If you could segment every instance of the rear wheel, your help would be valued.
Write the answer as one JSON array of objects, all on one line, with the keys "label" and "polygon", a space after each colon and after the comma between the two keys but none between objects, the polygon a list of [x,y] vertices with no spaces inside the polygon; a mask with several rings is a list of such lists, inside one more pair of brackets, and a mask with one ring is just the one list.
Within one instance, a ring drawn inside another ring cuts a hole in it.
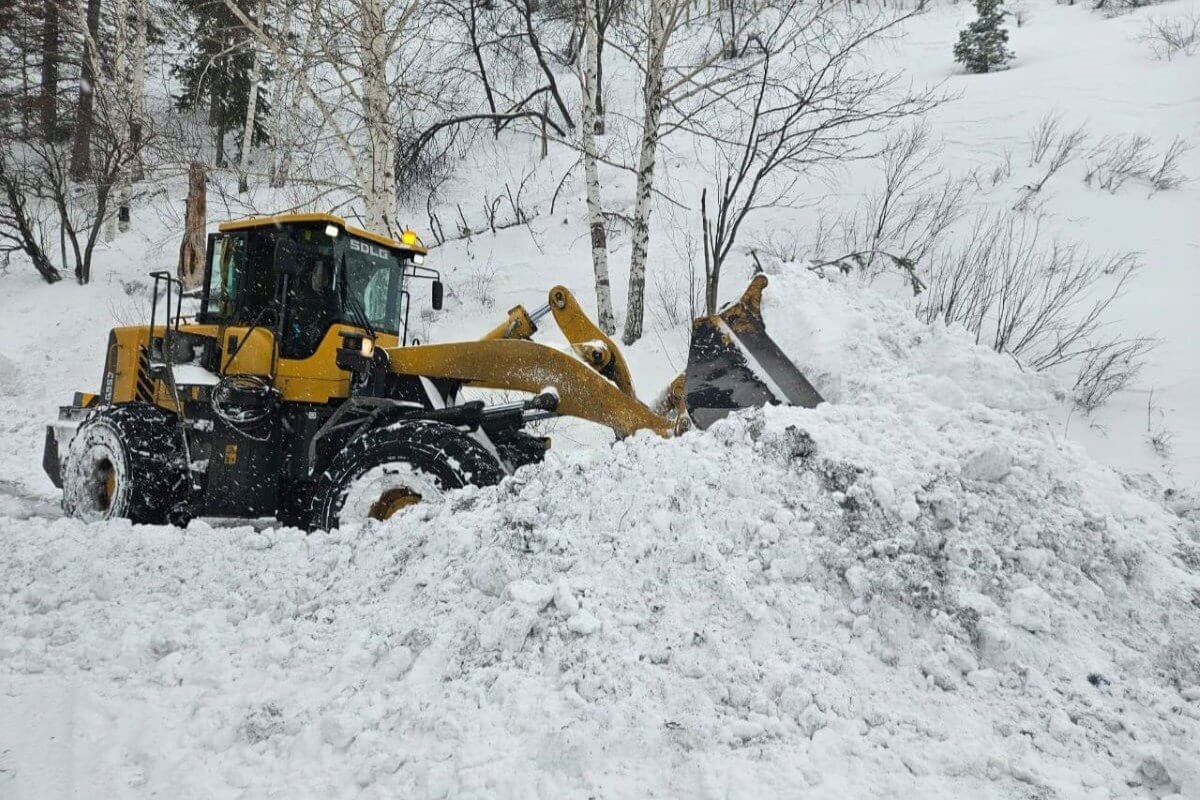
[{"label": "rear wheel", "polygon": [[62,473],[64,513],[86,521],[126,518],[138,523],[159,524],[167,522],[170,510],[183,499],[186,474],[180,450],[178,419],[172,414],[149,404],[135,403],[99,408],[81,423],[70,445]]},{"label": "rear wheel", "polygon": [[448,491],[470,485],[486,486],[498,483],[505,473],[494,456],[478,442],[451,425],[428,421],[407,421],[368,430],[354,438],[336,456],[317,482],[310,519],[312,527],[329,530],[361,524],[370,519],[387,520],[403,509],[422,502],[437,501]]}]

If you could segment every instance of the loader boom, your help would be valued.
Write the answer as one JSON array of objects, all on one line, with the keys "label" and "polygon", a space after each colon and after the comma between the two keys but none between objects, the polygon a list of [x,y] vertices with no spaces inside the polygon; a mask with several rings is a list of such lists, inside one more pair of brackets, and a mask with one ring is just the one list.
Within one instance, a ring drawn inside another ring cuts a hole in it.
[{"label": "loader boom", "polygon": [[645,428],[665,436],[670,434],[674,426],[671,420],[654,412],[582,361],[553,348],[533,341],[514,339],[425,345],[388,350],[390,369],[400,374],[453,379],[475,387],[518,391],[536,394],[552,388],[559,394],[558,414],[580,418],[607,426],[619,436],[627,436]]},{"label": "loader boom", "polygon": [[[530,314],[521,305],[510,310],[506,321],[477,341],[387,349],[391,370],[400,374],[452,379],[476,387],[538,393],[553,387],[559,398],[557,413],[605,425],[622,438],[644,429],[665,436],[687,429],[686,419],[702,429],[736,409],[783,403],[813,408],[822,401],[819,394],[766,333],[760,303],[768,278],[756,275],[741,298],[717,314],[695,320],[687,372],[672,383],[676,400],[659,414],[637,399],[626,363],[617,345],[589,319],[568,289],[558,285],[550,291],[547,305]],[[531,340],[547,308],[551,311],[577,358]]]}]

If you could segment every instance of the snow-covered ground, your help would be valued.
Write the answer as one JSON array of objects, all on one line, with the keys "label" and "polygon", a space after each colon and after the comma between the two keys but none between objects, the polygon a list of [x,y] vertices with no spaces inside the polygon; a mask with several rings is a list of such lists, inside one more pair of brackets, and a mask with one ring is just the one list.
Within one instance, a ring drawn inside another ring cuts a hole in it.
[{"label": "snow-covered ground", "polygon": [[815,411],[784,409],[754,414],[669,442],[644,434],[609,447],[570,450],[496,488],[465,492],[382,525],[331,535],[194,524],[186,531],[60,520],[10,526],[0,580],[2,680],[0,752],[7,751],[9,797],[59,796],[292,797],[904,797],[1194,797],[1200,795],[1200,622],[1196,499],[1165,509],[1158,488],[1124,480],[1061,437],[1040,413],[1052,402],[1038,379],[949,333],[925,329],[889,299],[811,278],[779,278],[767,313],[775,328],[801,297],[817,301],[780,337],[792,354],[819,329],[821,347],[804,349],[802,363],[833,401]]},{"label": "snow-covered ground", "polygon": [[[1116,309],[1117,328],[1163,339],[1135,388],[1089,419],[1063,404],[1056,377],[1029,374],[953,332],[917,324],[904,293],[841,278],[826,281],[775,263],[767,300],[768,329],[831,402],[815,411],[772,409],[668,442],[640,436],[618,443],[591,426],[560,425],[551,460],[494,489],[466,492],[381,525],[335,535],[195,523],[185,531],[63,520],[40,465],[43,424],[74,391],[98,385],[107,328],[144,320],[150,298],[144,273],[172,261],[177,235],[161,208],[99,255],[94,286],[44,286],[18,267],[0,279],[0,712],[0,797],[778,797],[1200,798],[1200,403],[1200,314],[1200,182],[1155,195],[1136,185],[1112,195],[1083,185],[1081,161],[1054,178],[1042,194],[1049,227],[1097,251],[1140,250],[1147,265]],[[1109,21],[1079,6],[1030,3],[1030,22],[1012,30],[1014,69],[987,77],[958,75],[948,55],[969,6],[934,7],[878,52],[881,62],[960,94],[929,119],[947,175],[991,169],[1011,152],[1013,172],[975,202],[1010,208],[1032,177],[1025,137],[1048,112],[1099,135],[1149,134],[1160,147],[1178,135],[1200,146],[1200,56],[1157,62],[1136,38],[1148,14],[1186,13],[1200,4],[1185,0]],[[459,338],[488,329],[513,304],[539,305],[550,285],[568,284],[590,305],[590,265],[578,185],[569,184],[551,216],[549,199],[574,155],[557,151],[538,169],[534,223],[438,248],[433,259],[453,293],[445,314],[414,322],[422,338]],[[651,397],[684,365],[687,328],[668,322],[651,299],[648,336],[626,353],[642,396]],[[447,189],[446,207],[478,208],[482,191],[520,180],[525,156],[510,141],[502,151],[481,147],[473,177]],[[650,281],[681,266],[695,211],[656,210]],[[666,190],[688,198],[698,177],[686,151],[664,157]],[[878,176],[856,168],[822,204],[851,208]],[[758,232],[812,225],[813,208],[766,214]],[[618,211],[632,204],[628,176],[607,174],[605,205]],[[1154,390],[1150,424],[1175,434],[1165,460],[1147,444],[1147,400]],[[610,257],[621,303],[630,243],[618,234]],[[725,289],[736,294],[748,270],[733,263]],[[1182,171],[1200,180],[1200,149],[1191,150]],[[633,86],[617,66],[613,86]]]}]

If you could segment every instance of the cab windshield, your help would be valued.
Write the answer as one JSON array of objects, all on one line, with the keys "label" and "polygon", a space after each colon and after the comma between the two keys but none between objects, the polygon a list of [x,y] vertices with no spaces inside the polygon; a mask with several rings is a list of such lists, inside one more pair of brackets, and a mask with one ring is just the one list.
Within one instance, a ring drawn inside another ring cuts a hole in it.
[{"label": "cab windshield", "polygon": [[[272,310],[282,305],[284,313],[281,323],[281,355],[286,358],[304,358],[312,355],[332,324],[343,323],[395,335],[399,332],[404,265],[398,252],[341,231],[337,237],[329,237],[321,225],[218,235],[211,247],[209,284],[205,293],[204,316],[207,320],[227,324],[260,324],[274,327],[276,321]],[[278,236],[288,236],[296,246],[289,257],[296,260],[295,268],[288,271],[285,293],[275,255]]]}]

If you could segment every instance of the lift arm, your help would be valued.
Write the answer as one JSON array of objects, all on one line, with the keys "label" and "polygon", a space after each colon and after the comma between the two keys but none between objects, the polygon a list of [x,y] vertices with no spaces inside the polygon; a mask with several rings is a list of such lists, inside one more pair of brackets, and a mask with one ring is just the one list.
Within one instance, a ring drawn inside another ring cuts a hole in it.
[{"label": "lift arm", "polygon": [[628,436],[639,430],[650,430],[665,436],[673,430],[672,421],[655,413],[583,362],[553,348],[524,339],[493,339],[480,341],[412,346],[387,350],[390,368],[400,374],[459,380],[476,387],[519,391],[536,394],[553,387],[559,394],[557,413],[592,421],[609,427],[620,436]]},{"label": "lift arm", "polygon": [[563,286],[556,286],[549,291],[547,304],[530,312],[520,305],[510,309],[504,322],[485,334],[482,339],[486,341],[505,340],[530,340],[538,330],[537,322],[551,312],[558,326],[576,354],[591,368],[612,382],[625,394],[636,399],[630,372],[618,346],[592,322],[571,292]]}]

